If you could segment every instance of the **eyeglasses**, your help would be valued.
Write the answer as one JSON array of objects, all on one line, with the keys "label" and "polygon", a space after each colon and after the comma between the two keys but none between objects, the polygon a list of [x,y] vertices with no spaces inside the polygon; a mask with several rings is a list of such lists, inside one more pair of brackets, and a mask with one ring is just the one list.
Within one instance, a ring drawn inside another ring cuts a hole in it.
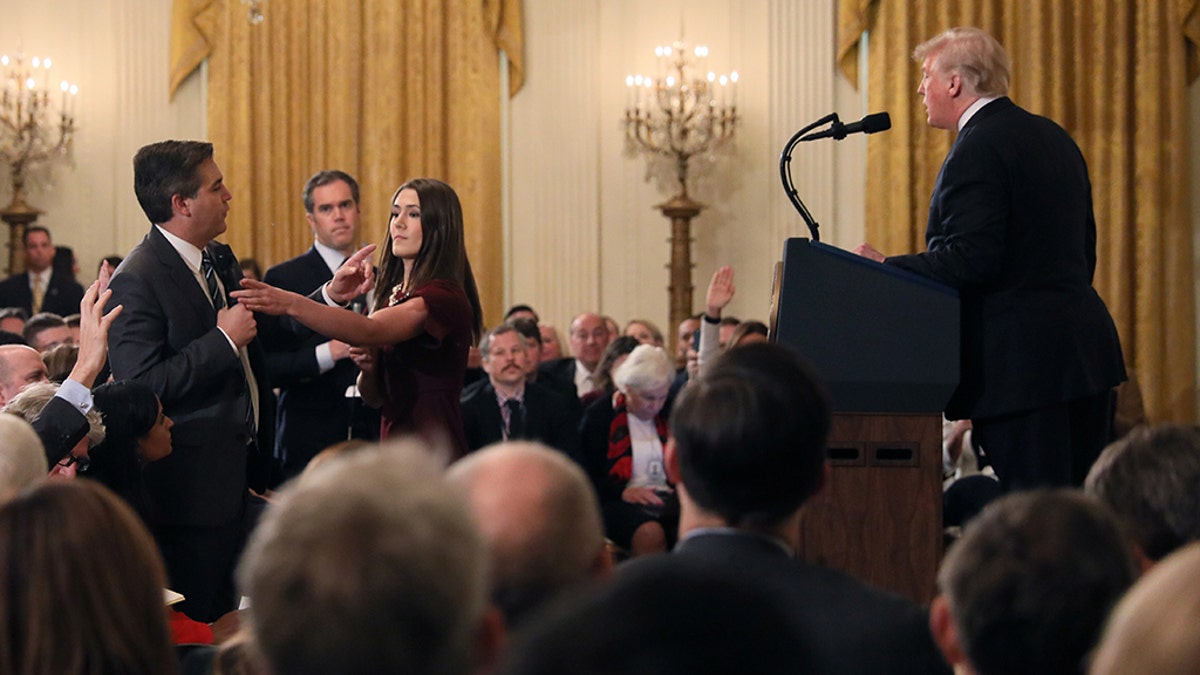
[{"label": "eyeglasses", "polygon": [[77,472],[86,472],[90,466],[90,458],[86,456],[81,456],[69,455],[64,460],[60,461],[57,465],[64,468],[71,466],[73,464],[77,464]]}]

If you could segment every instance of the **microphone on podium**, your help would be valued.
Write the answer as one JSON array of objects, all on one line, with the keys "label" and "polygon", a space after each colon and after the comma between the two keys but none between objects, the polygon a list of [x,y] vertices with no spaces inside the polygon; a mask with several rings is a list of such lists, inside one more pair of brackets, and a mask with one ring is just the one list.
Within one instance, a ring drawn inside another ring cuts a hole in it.
[{"label": "microphone on podium", "polygon": [[868,115],[857,122],[843,124],[835,118],[830,128],[803,136],[799,141],[809,141],[832,137],[836,140],[843,140],[848,134],[863,133],[869,134],[890,129],[891,125],[890,117],[887,111]]}]

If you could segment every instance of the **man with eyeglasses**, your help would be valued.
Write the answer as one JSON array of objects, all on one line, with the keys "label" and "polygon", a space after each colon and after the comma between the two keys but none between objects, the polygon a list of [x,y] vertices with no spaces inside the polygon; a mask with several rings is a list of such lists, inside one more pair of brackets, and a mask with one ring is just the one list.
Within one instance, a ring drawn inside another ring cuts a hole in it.
[{"label": "man with eyeglasses", "polygon": [[609,335],[603,317],[591,312],[578,315],[570,323],[569,342],[573,356],[543,363],[539,369],[542,377],[572,384],[575,388],[577,396],[581,397],[593,390],[592,374],[609,342]]}]

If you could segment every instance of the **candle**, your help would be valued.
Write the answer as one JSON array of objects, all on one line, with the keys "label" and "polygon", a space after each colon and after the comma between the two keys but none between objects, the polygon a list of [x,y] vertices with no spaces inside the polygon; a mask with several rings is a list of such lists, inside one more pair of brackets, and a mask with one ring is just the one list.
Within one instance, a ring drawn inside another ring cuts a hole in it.
[{"label": "candle", "polygon": [[737,84],[739,77],[737,71],[732,71],[730,75],[731,89],[731,103],[734,108],[737,104]]}]

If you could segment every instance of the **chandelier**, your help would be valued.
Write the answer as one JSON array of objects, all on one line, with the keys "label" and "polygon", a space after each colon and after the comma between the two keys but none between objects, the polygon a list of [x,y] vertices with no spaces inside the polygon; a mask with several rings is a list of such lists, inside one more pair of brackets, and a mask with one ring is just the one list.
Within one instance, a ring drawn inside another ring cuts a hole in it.
[{"label": "chandelier", "polygon": [[[0,55],[0,67],[3,73],[3,90],[0,94],[0,160],[10,168],[13,191],[12,202],[5,211],[24,206],[24,187],[30,166],[70,156],[75,128],[75,102],[78,86],[64,81],[54,86],[51,77],[52,58],[33,57],[27,64],[22,53],[18,52],[15,57]],[[52,95],[52,90],[57,90],[57,95]]]},{"label": "chandelier", "polygon": [[671,239],[669,297],[671,326],[677,325],[693,314],[691,272],[691,221],[705,207],[688,196],[688,175],[692,160],[711,155],[733,138],[739,118],[737,111],[738,72],[719,74],[706,68],[709,49],[702,45],[690,50],[684,42],[676,42],[655,48],[656,74],[649,76],[639,74],[626,76],[626,105],[623,119],[627,155],[645,154],[652,169],[656,160],[667,159],[677,186],[677,193],[666,202],[656,206],[672,223]]}]

